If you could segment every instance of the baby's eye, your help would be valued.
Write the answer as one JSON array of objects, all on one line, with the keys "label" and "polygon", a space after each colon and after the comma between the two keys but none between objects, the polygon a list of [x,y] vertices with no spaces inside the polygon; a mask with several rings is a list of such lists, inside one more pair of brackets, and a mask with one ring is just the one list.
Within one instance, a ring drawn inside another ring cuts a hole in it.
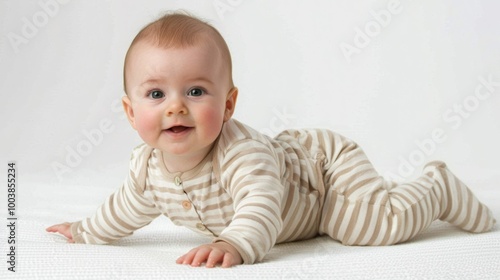
[{"label": "baby's eye", "polygon": [[204,90],[203,90],[199,88],[193,88],[188,91],[188,96],[193,96],[198,97],[204,94]]},{"label": "baby's eye", "polygon": [[165,96],[163,92],[159,90],[153,90],[151,91],[150,91],[148,95],[153,99],[160,99],[164,97]]}]

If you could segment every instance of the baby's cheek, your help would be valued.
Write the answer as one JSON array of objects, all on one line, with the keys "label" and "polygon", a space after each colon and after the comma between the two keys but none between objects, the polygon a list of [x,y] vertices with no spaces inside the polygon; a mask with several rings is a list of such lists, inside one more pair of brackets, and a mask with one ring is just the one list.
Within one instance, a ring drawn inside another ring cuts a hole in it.
[{"label": "baby's cheek", "polygon": [[204,122],[206,127],[211,130],[215,130],[215,133],[218,133],[222,125],[223,119],[223,117],[221,113],[217,111],[213,110],[205,110],[199,113],[201,118]]},{"label": "baby's cheek", "polygon": [[142,113],[140,116],[136,116],[136,128],[141,138],[147,142],[150,138],[154,137],[154,133],[159,129],[161,130],[162,129],[158,127],[158,124],[154,117],[150,114],[146,113]]},{"label": "baby's cheek", "polygon": [[208,121],[206,122],[211,122],[215,120],[216,118],[216,114],[212,111],[214,110],[204,110],[200,112],[200,115],[202,119]]}]

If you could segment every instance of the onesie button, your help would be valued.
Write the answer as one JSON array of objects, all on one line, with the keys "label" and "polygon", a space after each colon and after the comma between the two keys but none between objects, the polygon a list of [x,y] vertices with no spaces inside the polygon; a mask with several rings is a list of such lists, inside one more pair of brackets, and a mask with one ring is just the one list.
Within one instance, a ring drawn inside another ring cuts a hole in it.
[{"label": "onesie button", "polygon": [[182,183],[182,182],[181,178],[177,176],[178,177],[175,177],[174,181],[176,186],[180,186]]},{"label": "onesie button", "polygon": [[189,201],[186,200],[182,202],[182,205],[184,209],[188,210],[190,209],[192,205]]},{"label": "onesie button", "polygon": [[206,230],[206,226],[201,223],[197,223],[196,226],[196,228],[201,231],[202,231]]}]

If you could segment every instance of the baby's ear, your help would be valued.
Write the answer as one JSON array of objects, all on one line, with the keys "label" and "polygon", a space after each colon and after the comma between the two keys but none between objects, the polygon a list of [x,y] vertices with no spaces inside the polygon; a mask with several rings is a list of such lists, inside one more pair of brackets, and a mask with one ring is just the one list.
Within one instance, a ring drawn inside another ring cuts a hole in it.
[{"label": "baby's ear", "polygon": [[226,99],[225,109],[224,116],[224,122],[228,121],[230,119],[234,112],[236,104],[238,92],[238,89],[235,87],[233,87],[229,92]]},{"label": "baby's ear", "polygon": [[125,112],[129,121],[129,122],[134,129],[136,129],[135,123],[135,119],[133,110],[130,98],[128,96],[124,96],[122,99],[122,104]]}]

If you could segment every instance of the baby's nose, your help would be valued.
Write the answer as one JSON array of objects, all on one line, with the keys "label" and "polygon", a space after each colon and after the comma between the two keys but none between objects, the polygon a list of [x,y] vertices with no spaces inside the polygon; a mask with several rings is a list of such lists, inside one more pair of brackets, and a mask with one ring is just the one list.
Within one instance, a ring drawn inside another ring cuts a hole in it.
[{"label": "baby's nose", "polygon": [[180,114],[187,114],[188,112],[187,108],[184,103],[180,98],[174,98],[170,100],[170,101],[166,111],[166,115],[168,116]]}]

